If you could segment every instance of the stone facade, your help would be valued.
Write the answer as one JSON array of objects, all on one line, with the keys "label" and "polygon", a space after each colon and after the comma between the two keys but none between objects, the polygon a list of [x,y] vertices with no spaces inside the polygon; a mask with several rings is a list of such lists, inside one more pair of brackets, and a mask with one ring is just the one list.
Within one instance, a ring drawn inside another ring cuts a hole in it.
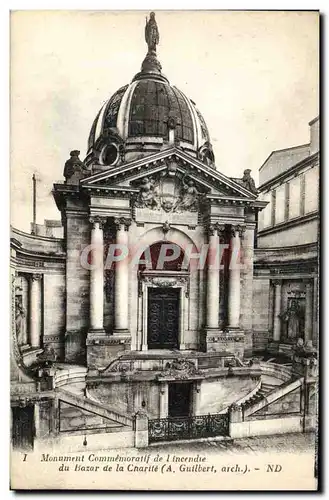
[{"label": "stone facade", "polygon": [[[254,328],[254,336],[267,335],[254,346],[258,351],[270,346],[272,352],[277,351],[291,353],[291,345],[301,338],[306,342],[311,340],[315,346],[318,342],[318,293],[319,217],[319,116],[310,122],[310,144],[273,152],[260,169],[260,198],[269,202],[259,217],[257,244],[254,262],[254,291],[259,299],[255,301]],[[258,283],[261,293],[257,295]]]}]

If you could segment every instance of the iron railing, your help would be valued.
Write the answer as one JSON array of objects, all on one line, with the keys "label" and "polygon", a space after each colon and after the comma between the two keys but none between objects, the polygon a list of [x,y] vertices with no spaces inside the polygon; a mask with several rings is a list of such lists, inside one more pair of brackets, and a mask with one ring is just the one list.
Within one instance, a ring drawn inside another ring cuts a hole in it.
[{"label": "iron railing", "polygon": [[166,418],[149,420],[148,428],[149,432],[149,442],[170,441],[184,439],[193,439],[220,436],[227,436],[229,432],[229,420],[228,413],[223,414],[212,414],[197,416],[175,417],[170,417]]}]

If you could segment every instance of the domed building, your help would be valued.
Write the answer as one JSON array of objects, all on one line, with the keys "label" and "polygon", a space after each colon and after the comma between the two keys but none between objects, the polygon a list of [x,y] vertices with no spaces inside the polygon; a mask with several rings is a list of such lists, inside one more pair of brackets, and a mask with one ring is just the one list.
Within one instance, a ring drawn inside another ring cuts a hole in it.
[{"label": "domed building", "polygon": [[92,125],[88,141],[88,150],[85,162],[86,166],[93,165],[95,170],[101,170],[150,155],[155,152],[162,151],[173,145],[180,148],[188,154],[210,166],[214,166],[214,157],[207,127],[204,119],[193,101],[189,99],[178,89],[170,85],[169,80],[161,73],[161,66],[154,52],[151,56],[149,52],[142,64],[141,70],[133,79],[131,83],[120,88],[101,108]]},{"label": "domed building", "polygon": [[[228,434],[229,408],[233,408],[232,419],[241,418],[241,405],[249,400],[245,418],[267,405],[264,392],[260,392],[262,374],[259,364],[250,362],[253,351],[253,323],[266,327],[268,311],[253,304],[254,278],[254,245],[258,214],[268,203],[259,200],[256,186],[247,168],[238,179],[225,176],[216,165],[207,126],[195,103],[170,84],[157,58],[158,29],[153,12],[144,29],[148,50],[139,73],[105,102],[91,126],[86,158],[82,161],[78,150],[73,150],[64,167],[64,181],[53,185],[53,197],[61,215],[63,238],[35,231],[32,236],[14,229],[12,236],[12,281],[15,318],[13,322],[12,377],[13,430],[19,446],[33,446],[34,441],[54,440],[72,451],[91,441],[94,446],[146,446],[151,441],[191,437],[184,430],[193,428],[194,438]],[[177,417],[184,420],[169,437],[168,422]],[[288,382],[288,369],[279,371],[279,383]]]}]

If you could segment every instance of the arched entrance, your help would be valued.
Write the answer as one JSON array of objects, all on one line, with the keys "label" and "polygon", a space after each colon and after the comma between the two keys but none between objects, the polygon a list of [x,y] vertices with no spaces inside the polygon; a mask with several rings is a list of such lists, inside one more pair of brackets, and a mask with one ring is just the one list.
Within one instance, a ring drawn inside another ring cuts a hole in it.
[{"label": "arched entrance", "polygon": [[189,282],[189,271],[184,267],[184,251],[180,246],[169,241],[161,241],[153,244],[147,248],[141,256],[139,268],[139,286],[142,298],[143,319],[142,330],[142,350],[157,349],[163,350],[184,349],[185,314],[188,309],[187,305]]}]

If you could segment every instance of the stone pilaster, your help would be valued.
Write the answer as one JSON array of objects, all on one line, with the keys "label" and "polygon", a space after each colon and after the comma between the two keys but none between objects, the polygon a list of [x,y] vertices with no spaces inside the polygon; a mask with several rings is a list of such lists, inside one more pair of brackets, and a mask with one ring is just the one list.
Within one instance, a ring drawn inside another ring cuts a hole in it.
[{"label": "stone pilaster", "polygon": [[168,383],[163,381],[160,385],[159,391],[160,395],[160,418],[167,418],[168,416]]},{"label": "stone pilaster", "polygon": [[305,304],[305,322],[304,339],[305,341],[312,340],[313,338],[313,334],[312,336],[313,330],[313,294],[312,285],[311,281],[306,283]]},{"label": "stone pilaster", "polygon": [[193,415],[195,416],[200,415],[201,399],[201,380],[197,380],[199,381],[195,381],[193,385]]},{"label": "stone pilaster", "polygon": [[145,448],[147,447],[149,443],[148,428],[148,416],[146,412],[142,410],[141,410],[136,413],[135,418],[135,447],[138,448]]}]

